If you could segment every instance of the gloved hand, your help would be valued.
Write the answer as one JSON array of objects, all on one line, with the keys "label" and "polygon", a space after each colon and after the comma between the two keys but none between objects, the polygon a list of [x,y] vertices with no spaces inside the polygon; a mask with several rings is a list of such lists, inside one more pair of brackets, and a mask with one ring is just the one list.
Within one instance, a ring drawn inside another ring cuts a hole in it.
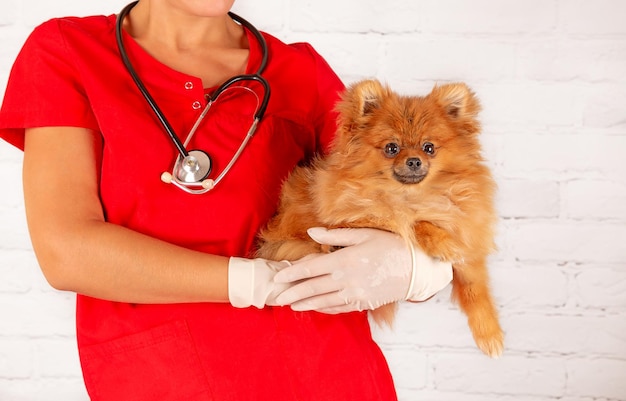
[{"label": "gloved hand", "polygon": [[275,283],[273,279],[276,273],[281,269],[291,265],[288,261],[271,261],[259,258],[255,259],[249,259],[234,257],[229,258],[228,273],[228,294],[230,303],[235,307],[242,308],[254,306],[260,309],[267,305],[279,305],[275,302],[276,296],[292,285],[287,283]]},{"label": "gloved hand", "polygon": [[393,233],[369,228],[327,230],[323,228],[310,228],[307,233],[318,243],[345,247],[329,254],[320,254],[310,255],[297,261],[290,267],[286,267],[274,276],[275,283],[295,283],[292,287],[281,293],[275,301],[282,305],[291,305],[292,309],[298,311],[313,310],[326,313],[340,313],[375,309],[383,305],[401,300],[421,301],[427,299],[450,283],[452,276],[451,263],[434,260]]}]

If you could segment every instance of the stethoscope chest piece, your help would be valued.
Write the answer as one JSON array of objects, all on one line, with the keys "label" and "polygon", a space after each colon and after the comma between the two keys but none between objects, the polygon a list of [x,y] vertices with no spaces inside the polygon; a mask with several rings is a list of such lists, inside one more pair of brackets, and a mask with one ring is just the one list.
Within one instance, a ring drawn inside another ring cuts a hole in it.
[{"label": "stethoscope chest piece", "polygon": [[190,150],[186,156],[179,155],[175,164],[174,170],[173,172],[175,177],[180,181],[186,183],[197,183],[202,181],[210,174],[212,167],[212,162],[210,156],[205,152],[201,150]]}]

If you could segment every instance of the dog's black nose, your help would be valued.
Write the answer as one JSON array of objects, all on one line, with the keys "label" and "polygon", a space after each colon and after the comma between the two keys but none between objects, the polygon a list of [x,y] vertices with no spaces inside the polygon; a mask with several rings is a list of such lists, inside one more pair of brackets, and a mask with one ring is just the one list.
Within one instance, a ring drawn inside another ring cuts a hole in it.
[{"label": "dog's black nose", "polygon": [[406,166],[411,170],[418,170],[421,166],[422,163],[420,159],[416,157],[412,158],[408,158],[406,161]]}]

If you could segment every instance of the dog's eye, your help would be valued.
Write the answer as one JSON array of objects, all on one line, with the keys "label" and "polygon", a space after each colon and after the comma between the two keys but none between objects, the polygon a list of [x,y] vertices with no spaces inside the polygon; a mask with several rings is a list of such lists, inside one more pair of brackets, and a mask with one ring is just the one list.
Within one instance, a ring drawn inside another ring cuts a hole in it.
[{"label": "dog's eye", "polygon": [[400,149],[399,145],[395,143],[389,143],[385,145],[384,152],[387,157],[394,157],[399,153]]},{"label": "dog's eye", "polygon": [[423,151],[427,154],[432,155],[435,153],[435,147],[432,143],[428,142],[425,142],[422,146]]}]

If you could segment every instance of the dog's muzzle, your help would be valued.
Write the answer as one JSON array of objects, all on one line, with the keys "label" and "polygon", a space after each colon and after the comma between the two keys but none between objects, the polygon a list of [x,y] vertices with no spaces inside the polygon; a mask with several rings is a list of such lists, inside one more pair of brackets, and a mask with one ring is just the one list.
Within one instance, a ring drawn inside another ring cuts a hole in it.
[{"label": "dog's muzzle", "polygon": [[426,177],[428,170],[428,166],[422,163],[421,159],[417,157],[410,157],[405,160],[404,165],[396,166],[394,167],[393,174],[394,179],[404,184],[416,184],[422,181]]}]

